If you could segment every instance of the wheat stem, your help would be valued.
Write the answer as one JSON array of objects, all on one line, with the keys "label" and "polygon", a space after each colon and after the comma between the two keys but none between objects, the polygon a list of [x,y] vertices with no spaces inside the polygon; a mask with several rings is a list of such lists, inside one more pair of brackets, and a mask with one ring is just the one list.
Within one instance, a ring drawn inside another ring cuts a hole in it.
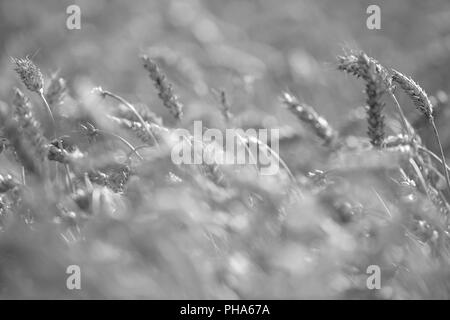
[{"label": "wheat stem", "polygon": [[71,191],[71,193],[75,193],[75,189],[72,179],[70,175],[70,171],[67,163],[64,163],[64,166],[67,178],[68,178],[69,187]]},{"label": "wheat stem", "polygon": [[97,129],[98,132],[104,134],[104,135],[108,135],[114,137],[118,139],[126,145],[131,151],[131,153],[134,153],[141,159],[139,160],[143,160],[143,158],[138,152],[136,148],[128,141],[124,138],[119,135],[99,129]]},{"label": "wheat stem", "polygon": [[131,103],[130,103],[120,96],[108,91],[102,90],[101,93],[106,96],[109,96],[115,99],[123,104],[135,114],[139,121],[142,125],[144,129],[152,138],[157,146],[159,148],[159,144],[156,138],[148,127],[145,121],[142,117],[137,111]]},{"label": "wheat stem", "polygon": [[[69,168],[67,163],[65,163],[63,164],[65,171],[69,183],[69,187],[72,193],[76,192],[75,191],[74,185],[72,180],[70,174]],[[58,147],[63,153],[64,151],[63,145],[61,140],[59,140],[58,143]],[[55,162],[56,174],[58,173],[58,162]],[[58,179],[58,175],[57,174],[55,178],[56,180]]]},{"label": "wheat stem", "polygon": [[[52,123],[54,140],[55,139],[57,138],[56,126],[56,123],[52,112],[50,107],[46,99],[42,88],[38,91],[39,95],[43,101],[50,116]],[[58,181],[59,177],[58,164],[56,161],[54,166],[55,168],[55,181]]]},{"label": "wheat stem", "polygon": [[26,186],[26,182],[25,167],[23,166],[22,165],[21,170],[22,183],[25,187]]},{"label": "wheat stem", "polygon": [[413,158],[409,158],[409,161],[415,172],[420,183],[425,194],[429,197],[429,194],[426,182],[422,174],[418,165],[414,159]]},{"label": "wheat stem", "polygon": [[430,121],[434,131],[440,151],[441,155],[443,169],[445,174],[445,177],[447,185],[449,191],[450,193],[450,180],[447,168],[446,159],[445,161],[445,156],[440,139],[438,131],[435,124],[434,118],[431,118]]},{"label": "wheat stem", "polygon": [[396,106],[398,113],[399,111],[400,118],[404,127],[405,128],[408,135],[412,137],[414,136],[414,131],[411,125],[408,121],[397,99],[394,93],[390,90],[389,91],[389,92],[392,98],[395,103],[393,104]]},{"label": "wheat stem", "polygon": [[51,119],[54,132],[54,136],[56,139],[56,122],[53,115],[52,111],[47,101],[43,92],[43,89],[39,90],[39,95],[43,101],[46,108],[48,112]]},{"label": "wheat stem", "polygon": [[[442,165],[443,165],[442,159],[437,155],[433,152],[425,147],[418,145],[417,148],[422,151],[428,154],[429,155]],[[450,168],[447,164],[446,166],[447,170],[450,170]]]}]

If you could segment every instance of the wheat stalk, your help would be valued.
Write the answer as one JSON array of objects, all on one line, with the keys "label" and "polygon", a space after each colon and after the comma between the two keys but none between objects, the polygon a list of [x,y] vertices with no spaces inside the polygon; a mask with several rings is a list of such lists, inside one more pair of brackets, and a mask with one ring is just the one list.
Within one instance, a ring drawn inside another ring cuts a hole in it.
[{"label": "wheat stalk", "polygon": [[361,51],[361,52],[338,57],[339,64],[338,69],[346,72],[361,78],[366,82],[367,109],[368,135],[372,144],[376,147],[381,147],[385,134],[384,114],[382,114],[385,104],[381,100],[383,96],[391,88],[390,78],[388,72],[378,62]]},{"label": "wheat stalk", "polygon": [[87,125],[80,125],[80,126],[84,131],[90,141],[94,140],[99,134],[101,134],[113,137],[119,140],[124,144],[130,149],[132,153],[134,153],[138,156],[140,160],[143,160],[143,158],[132,144],[127,140],[121,136],[117,134],[96,128],[90,123],[85,124]]},{"label": "wheat stalk", "polygon": [[409,96],[413,103],[416,107],[429,121],[432,127],[439,146],[442,162],[443,170],[445,174],[446,183],[447,183],[448,190],[450,193],[450,179],[447,167],[445,156],[436,125],[434,119],[433,112],[433,108],[428,96],[424,90],[416,83],[410,78],[404,75],[400,72],[393,69],[393,73],[392,80],[398,84],[405,92]]}]

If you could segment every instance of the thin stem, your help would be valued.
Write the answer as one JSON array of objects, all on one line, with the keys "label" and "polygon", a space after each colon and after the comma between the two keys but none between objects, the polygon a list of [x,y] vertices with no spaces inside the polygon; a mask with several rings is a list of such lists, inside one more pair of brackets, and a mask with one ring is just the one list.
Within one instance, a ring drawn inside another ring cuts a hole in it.
[{"label": "thin stem", "polygon": [[[69,167],[67,163],[64,163],[64,167],[69,184],[69,187],[72,193],[76,192],[75,191],[74,185],[70,175],[70,172]],[[61,151],[64,152],[65,152],[64,148],[63,147],[62,142],[60,139],[58,142],[58,146]],[[58,162],[55,162],[56,166],[56,173],[58,173]]]},{"label": "thin stem", "polygon": [[409,161],[415,172],[419,181],[422,186],[423,191],[429,198],[429,194],[428,190],[427,185],[423,176],[416,162],[413,158],[409,158]]},{"label": "thin stem", "polygon": [[148,127],[147,124],[140,114],[137,111],[134,106],[123,98],[113,93],[108,91],[102,90],[101,93],[106,96],[109,96],[117,100],[123,104],[129,109],[133,112],[149,135],[151,136],[157,146],[159,147],[159,144],[156,138]]},{"label": "thin stem", "polygon": [[143,159],[143,158],[138,152],[134,146],[124,138],[119,135],[99,129],[97,129],[98,132],[104,134],[104,135],[108,135],[114,137],[118,139],[122,142],[130,149],[132,153],[135,153],[142,161]]},{"label": "thin stem", "polygon": [[135,147],[134,150],[133,150],[127,154],[127,158],[129,159],[133,153],[136,153],[137,155],[137,151],[141,149],[147,148],[151,148],[151,146],[147,145],[142,145]]},{"label": "thin stem", "polygon": [[21,169],[22,183],[25,187],[26,185],[26,181],[25,168],[23,165]]},{"label": "thin stem", "polygon": [[389,92],[391,96],[395,103],[396,108],[400,115],[400,120],[401,118],[402,123],[406,130],[409,136],[414,136],[414,131],[408,121],[397,99],[394,93],[390,90],[389,91]]},{"label": "thin stem", "polygon": [[288,175],[293,182],[296,182],[296,179],[287,165],[277,152],[276,152],[270,147],[266,144],[262,142],[258,139],[255,139],[258,144],[259,145],[265,147],[269,152],[272,156],[274,156],[277,161],[279,161],[286,171]]},{"label": "thin stem", "polygon": [[236,131],[236,135],[241,142],[244,146],[244,147],[248,153],[251,160],[252,161],[253,161],[257,174],[258,173],[260,172],[259,169],[257,160],[254,158],[253,154],[247,144],[245,139],[239,135]]},{"label": "thin stem", "polygon": [[426,165],[425,163],[426,168],[427,168],[435,173],[440,179],[445,180],[445,178],[441,172],[433,166],[431,165]]},{"label": "thin stem", "polygon": [[64,163],[64,167],[66,172],[66,175],[68,179],[69,185],[71,192],[71,193],[75,193],[75,190],[73,182],[70,175],[70,171],[67,163]]},{"label": "thin stem", "polygon": [[437,128],[435,124],[433,116],[432,118],[431,116],[430,121],[432,126],[439,146],[441,155],[442,163],[445,174],[446,181],[449,192],[450,192],[450,180],[449,175],[447,170],[447,166],[445,158],[445,155],[442,146]]},{"label": "thin stem", "polygon": [[[43,101],[50,116],[52,122],[54,139],[56,139],[57,138],[56,123],[51,109],[46,99],[42,88],[39,92],[39,95]],[[59,163],[55,162],[55,180],[58,180],[58,175],[59,177],[58,170],[58,164]]]},{"label": "thin stem", "polygon": [[43,92],[43,90],[40,90],[39,93],[40,96],[43,101],[50,116],[52,122],[54,133],[55,139],[56,137],[56,122],[53,115],[52,111],[47,101]]},{"label": "thin stem", "polygon": [[[256,138],[253,139],[253,143],[254,142],[260,146],[264,147],[283,167],[286,171],[290,179],[294,182],[296,182],[296,180],[294,176],[290,170],[287,165],[275,151],[265,143]],[[246,137],[246,139],[242,138],[238,133],[236,133],[238,137],[243,143],[251,158],[254,159],[252,152],[251,152],[246,143],[246,141],[250,141],[249,137]],[[256,159],[254,160],[256,164],[255,165],[258,172],[259,172],[259,170]]]},{"label": "thin stem", "polygon": [[373,191],[383,206],[386,212],[390,219],[393,216],[389,208],[386,203],[382,198],[378,192],[377,192],[375,188],[371,188],[373,189]]},{"label": "thin stem", "polygon": [[[418,145],[417,148],[421,151],[425,152],[442,165],[443,165],[443,163],[440,157],[430,150],[422,146]],[[450,170],[450,168],[448,165],[446,166],[447,170]]]}]

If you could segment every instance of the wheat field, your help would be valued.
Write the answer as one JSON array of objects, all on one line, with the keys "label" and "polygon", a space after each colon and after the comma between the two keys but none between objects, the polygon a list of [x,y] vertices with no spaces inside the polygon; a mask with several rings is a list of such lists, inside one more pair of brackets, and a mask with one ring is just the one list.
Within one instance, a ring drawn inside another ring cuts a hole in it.
[{"label": "wheat field", "polygon": [[[202,1],[198,0],[144,1],[74,1],[81,9],[81,29],[69,30],[66,25],[68,1],[0,1],[0,299],[448,299],[450,295],[450,183],[447,158],[450,150],[449,109],[450,4],[442,0],[431,4],[403,0],[381,4],[381,30],[367,30],[365,1]],[[174,133],[183,131],[183,147],[195,145],[212,160],[225,150],[219,143],[197,143],[194,124],[201,120],[203,130],[276,129],[280,136],[276,146],[240,132],[237,140],[250,160],[258,149],[280,165],[276,174],[262,174],[262,164],[226,164],[212,161],[190,164],[173,162]],[[80,268],[81,288],[68,289],[69,265]],[[370,287],[373,266],[382,278],[377,288]]]}]

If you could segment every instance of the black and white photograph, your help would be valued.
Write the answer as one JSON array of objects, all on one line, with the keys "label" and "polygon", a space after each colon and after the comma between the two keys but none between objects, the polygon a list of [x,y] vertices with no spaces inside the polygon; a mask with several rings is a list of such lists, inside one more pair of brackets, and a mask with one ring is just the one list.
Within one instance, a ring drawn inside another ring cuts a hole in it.
[{"label": "black and white photograph", "polygon": [[450,8],[449,0],[333,0],[0,0],[0,300],[160,300],[185,301],[172,308],[166,318],[189,319],[252,315],[259,318],[275,317],[277,312],[270,300],[446,300],[450,298]]}]

